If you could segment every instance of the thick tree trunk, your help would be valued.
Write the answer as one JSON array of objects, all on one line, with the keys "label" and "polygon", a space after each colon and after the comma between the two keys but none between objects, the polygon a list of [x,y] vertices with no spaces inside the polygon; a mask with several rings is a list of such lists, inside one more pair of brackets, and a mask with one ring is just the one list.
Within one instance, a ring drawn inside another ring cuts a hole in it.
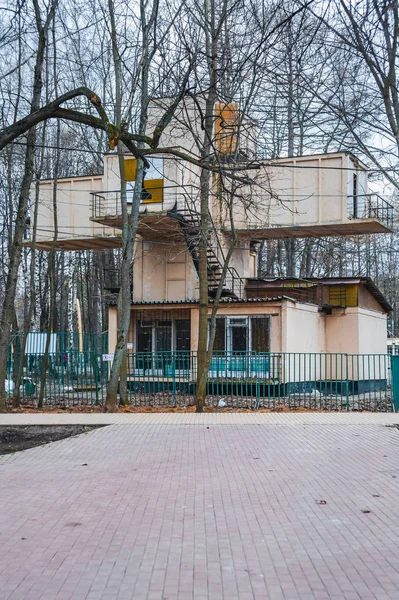
[{"label": "thick tree trunk", "polygon": [[[196,412],[203,412],[206,395],[206,385],[210,358],[207,351],[208,335],[208,307],[209,303],[207,249],[209,241],[209,200],[211,177],[210,171],[205,168],[201,169],[200,184],[200,205],[201,227],[199,242],[199,323],[197,357],[197,375],[195,400]],[[216,86],[212,85],[207,97],[205,114],[203,146],[201,152],[201,158],[205,165],[209,160],[210,155],[212,151],[212,145],[214,118],[214,111],[216,99]]]}]

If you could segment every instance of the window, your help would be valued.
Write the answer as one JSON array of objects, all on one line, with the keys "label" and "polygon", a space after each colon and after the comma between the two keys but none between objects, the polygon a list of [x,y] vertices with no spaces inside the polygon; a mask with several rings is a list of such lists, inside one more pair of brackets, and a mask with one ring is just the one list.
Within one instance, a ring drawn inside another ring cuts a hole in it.
[{"label": "window", "polygon": [[227,339],[227,347],[230,352],[239,353],[245,353],[248,349],[248,341],[249,335],[248,318],[228,318]]},{"label": "window", "polygon": [[251,317],[251,350],[256,353],[270,352],[270,317]]},{"label": "window", "polygon": [[226,350],[226,319],[217,317],[216,320],[216,330],[214,343],[213,350],[223,352]]},{"label": "window", "polygon": [[245,353],[249,351],[256,353],[270,352],[270,316],[256,316],[252,317],[216,317],[216,328],[213,352],[220,352]]},{"label": "window", "polygon": [[172,350],[172,320],[158,320],[155,324],[155,351],[160,352],[166,352]]},{"label": "window", "polygon": [[190,351],[191,347],[191,339],[190,330],[191,324],[190,319],[156,319],[152,320],[136,320],[136,346],[137,352],[154,352],[185,351]]},{"label": "window", "polygon": [[152,321],[137,321],[137,352],[152,352]]},{"label": "window", "polygon": [[190,340],[190,319],[175,319],[175,349],[178,351],[190,351],[191,347]]}]

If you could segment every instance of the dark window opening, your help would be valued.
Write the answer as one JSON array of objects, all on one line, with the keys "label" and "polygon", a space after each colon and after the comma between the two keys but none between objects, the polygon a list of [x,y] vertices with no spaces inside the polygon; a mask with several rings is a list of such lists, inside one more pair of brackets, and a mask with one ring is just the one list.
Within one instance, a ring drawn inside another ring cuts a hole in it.
[{"label": "dark window opening", "polygon": [[214,344],[213,349],[214,352],[224,352],[226,349],[226,318],[216,318],[216,328]]},{"label": "dark window opening", "polygon": [[191,347],[190,332],[190,319],[177,319],[175,322],[175,347],[176,351],[190,351]]},{"label": "dark window opening", "polygon": [[257,353],[270,352],[270,317],[251,317],[251,331],[252,335],[251,344],[251,350]]},{"label": "dark window opening", "polygon": [[159,352],[167,352],[172,350],[172,320],[160,320],[156,322],[155,329],[155,350]]},{"label": "dark window opening", "polygon": [[358,183],[357,174],[353,173],[353,214],[354,218],[358,218]]},{"label": "dark window opening", "polygon": [[257,317],[218,317],[216,320],[216,328],[213,352],[229,352],[242,354],[250,351],[254,353],[264,353],[270,351],[270,325],[271,321],[269,316],[261,316]]},{"label": "dark window opening", "polygon": [[245,353],[248,349],[248,321],[245,319],[230,319],[229,325],[230,341],[230,350],[234,353]]},{"label": "dark window opening", "polygon": [[[137,368],[143,368],[147,369],[152,368],[162,369],[166,365],[175,365],[175,368],[186,368],[185,365],[189,365],[191,345],[191,330],[190,311],[184,310],[178,311],[148,310],[137,314],[136,321],[136,343],[135,348],[137,353],[153,353],[153,356],[146,357],[140,356],[137,357]],[[154,353],[163,353],[155,360]],[[178,365],[176,356],[174,351],[179,354]]]},{"label": "dark window opening", "polygon": [[152,352],[152,321],[137,321],[137,352]]}]

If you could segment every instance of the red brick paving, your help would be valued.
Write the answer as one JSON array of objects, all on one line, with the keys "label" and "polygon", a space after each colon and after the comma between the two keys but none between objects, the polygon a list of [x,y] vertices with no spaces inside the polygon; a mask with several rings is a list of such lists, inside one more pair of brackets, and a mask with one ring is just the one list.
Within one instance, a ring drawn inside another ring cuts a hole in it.
[{"label": "red brick paving", "polygon": [[0,458],[0,600],[9,600],[281,600],[311,599],[320,600],[399,600],[399,430],[378,425],[325,425],[209,424],[165,424],[155,420],[146,424],[114,425],[81,436]]}]

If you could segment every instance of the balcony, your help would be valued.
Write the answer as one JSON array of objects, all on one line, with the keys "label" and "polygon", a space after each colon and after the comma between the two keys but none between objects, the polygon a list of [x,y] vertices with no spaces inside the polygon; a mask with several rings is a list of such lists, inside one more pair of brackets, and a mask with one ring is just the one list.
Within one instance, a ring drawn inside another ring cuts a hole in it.
[{"label": "balcony", "polygon": [[[183,237],[177,220],[167,213],[180,204],[184,204],[184,199],[192,195],[192,186],[183,187],[173,186],[165,186],[161,188],[143,189],[139,213],[138,234],[147,240],[156,239],[174,239],[174,241],[182,241]],[[121,191],[116,191],[104,191],[91,193],[91,221],[110,227],[122,228],[122,212]],[[130,217],[133,198],[133,191],[127,191],[127,210]]]},{"label": "balcony", "polygon": [[266,196],[258,201],[258,209],[252,212],[252,218],[243,218],[242,214],[236,214],[236,231],[241,238],[255,239],[268,239],[301,238],[337,236],[355,236],[364,234],[385,233],[392,232],[394,224],[394,207],[376,193],[353,196],[347,196],[334,201],[327,197],[318,197],[316,193],[299,200],[293,199],[283,205],[277,200]]},{"label": "balcony", "polygon": [[375,192],[370,194],[352,196],[348,196],[347,211],[348,209],[348,219],[352,220],[367,219],[374,219],[381,223],[387,230],[392,231],[394,222],[394,207]]},{"label": "balcony", "polygon": [[[334,236],[354,236],[364,234],[392,232],[394,223],[394,207],[380,196],[374,193],[360,195],[348,196],[332,201],[328,198],[311,195],[300,201],[295,199],[283,206],[270,196],[264,195],[255,198],[257,210],[245,215],[239,201],[234,208],[235,228],[240,237],[251,239],[268,239]],[[180,211],[188,202],[194,207],[199,204],[199,191],[194,185],[186,186],[167,186],[162,189],[162,195],[159,189],[143,190],[138,233],[148,240],[174,237],[177,241],[181,241],[181,234],[176,219],[172,218],[172,212]],[[121,228],[122,224],[122,208],[120,191],[103,191],[92,193],[91,221],[111,227]],[[128,192],[127,197],[128,213],[131,209],[133,192]],[[162,198],[162,202],[154,202],[151,193],[155,199]],[[212,197],[211,204],[215,205],[216,196]],[[227,226],[224,232],[228,234],[231,227]],[[230,222],[226,216],[226,224]]]}]

